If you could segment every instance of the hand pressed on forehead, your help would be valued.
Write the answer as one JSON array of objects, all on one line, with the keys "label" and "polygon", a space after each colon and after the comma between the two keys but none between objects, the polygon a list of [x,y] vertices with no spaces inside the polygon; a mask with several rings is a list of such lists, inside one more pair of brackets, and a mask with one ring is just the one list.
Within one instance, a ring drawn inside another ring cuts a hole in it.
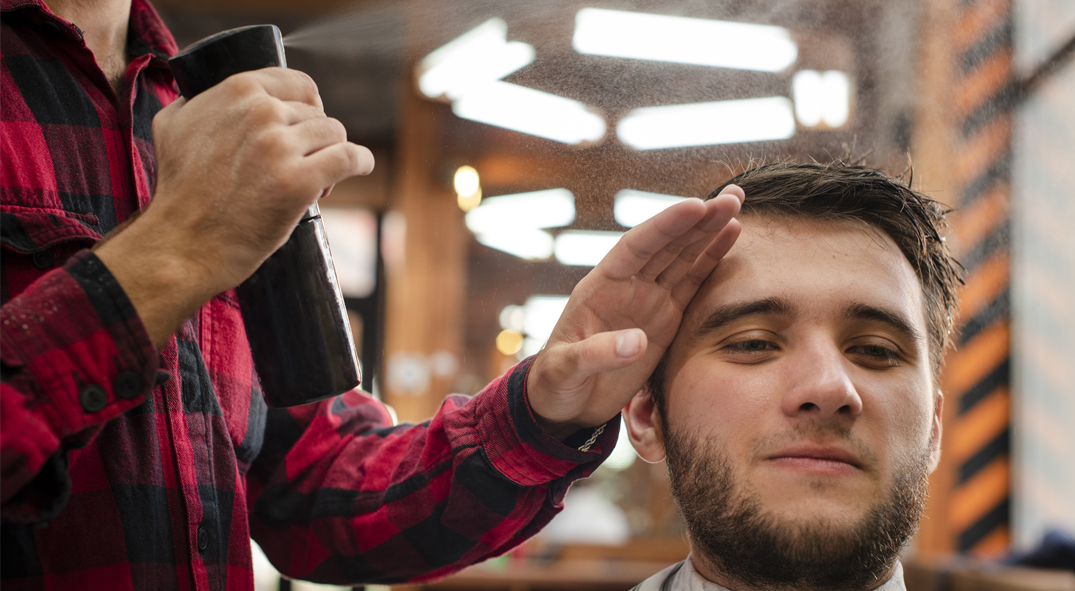
[{"label": "hand pressed on forehead", "polygon": [[601,425],[614,417],[644,384],[676,334],[686,305],[737,239],[741,227],[735,217],[744,199],[743,189],[730,184],[717,197],[705,202],[693,198],[675,205],[626,233],[604,259],[577,285],[544,350],[537,356],[526,380],[530,406],[548,432],[562,440],[579,429]]}]

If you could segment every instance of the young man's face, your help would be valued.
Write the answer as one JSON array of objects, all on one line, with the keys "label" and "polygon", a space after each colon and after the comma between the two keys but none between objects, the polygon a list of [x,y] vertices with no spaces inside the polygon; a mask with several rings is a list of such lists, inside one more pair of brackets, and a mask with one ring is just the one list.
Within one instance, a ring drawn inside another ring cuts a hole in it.
[{"label": "young man's face", "polygon": [[[696,568],[716,582],[819,585],[827,581],[841,585],[887,578],[900,545],[914,529],[924,498],[925,476],[935,467],[939,452],[940,410],[931,375],[922,289],[910,264],[887,235],[855,223],[745,217],[742,236],[690,304],[669,353],[664,382],[664,421],[645,392],[634,399],[626,412],[633,441],[643,457],[655,462],[667,453],[674,491],[690,527]],[[855,578],[856,563],[872,565]],[[751,570],[769,569],[751,580]]]}]

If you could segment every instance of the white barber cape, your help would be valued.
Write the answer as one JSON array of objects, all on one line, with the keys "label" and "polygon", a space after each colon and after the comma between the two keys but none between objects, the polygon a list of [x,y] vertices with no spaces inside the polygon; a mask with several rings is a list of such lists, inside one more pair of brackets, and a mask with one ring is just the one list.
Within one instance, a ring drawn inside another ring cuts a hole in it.
[{"label": "white barber cape", "polygon": [[[635,587],[630,591],[730,591],[724,587],[708,580],[701,576],[695,569],[692,562],[689,558],[667,568],[650,577]],[[873,591],[906,591],[901,564],[897,563],[894,574],[889,580]]]}]

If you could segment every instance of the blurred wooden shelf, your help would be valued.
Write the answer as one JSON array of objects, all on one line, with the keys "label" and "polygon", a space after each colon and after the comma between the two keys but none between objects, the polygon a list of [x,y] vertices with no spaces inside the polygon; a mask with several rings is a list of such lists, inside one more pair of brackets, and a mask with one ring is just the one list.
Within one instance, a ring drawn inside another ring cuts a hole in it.
[{"label": "blurred wooden shelf", "polygon": [[1075,571],[1017,567],[986,563],[965,557],[955,556],[933,556],[929,557],[918,557],[904,562],[905,579],[908,591],[1075,591]]}]

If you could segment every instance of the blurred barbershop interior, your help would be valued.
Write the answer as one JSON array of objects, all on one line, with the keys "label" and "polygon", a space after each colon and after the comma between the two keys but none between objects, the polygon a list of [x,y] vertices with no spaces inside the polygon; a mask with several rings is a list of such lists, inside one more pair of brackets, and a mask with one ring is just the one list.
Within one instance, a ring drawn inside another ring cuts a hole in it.
[{"label": "blurred barbershop interior", "polygon": [[[1070,545],[1075,529],[1075,170],[1075,3],[1068,0],[547,0],[154,0],[181,48],[218,31],[251,24],[275,23],[284,33],[288,65],[314,77],[329,115],[345,123],[350,139],[374,151],[376,171],[338,184],[320,205],[361,361],[364,385],[407,423],[429,418],[449,393],[477,394],[487,383],[542,347],[574,286],[627,230],[684,197],[700,197],[759,162],[845,159],[884,169],[953,209],[948,244],[966,270],[956,348],[946,359],[940,382],[945,394],[943,456],[930,481],[926,515],[903,560],[908,590],[1075,590]],[[592,476],[572,486],[563,511],[540,534],[505,555],[436,582],[393,589],[539,591],[628,589],[689,553],[685,527],[670,493],[666,466],[640,460],[622,432],[615,452]],[[263,559],[257,562],[257,583],[263,591],[338,588],[285,580]],[[1066,547],[1068,570],[1013,559],[1048,551]]]}]

